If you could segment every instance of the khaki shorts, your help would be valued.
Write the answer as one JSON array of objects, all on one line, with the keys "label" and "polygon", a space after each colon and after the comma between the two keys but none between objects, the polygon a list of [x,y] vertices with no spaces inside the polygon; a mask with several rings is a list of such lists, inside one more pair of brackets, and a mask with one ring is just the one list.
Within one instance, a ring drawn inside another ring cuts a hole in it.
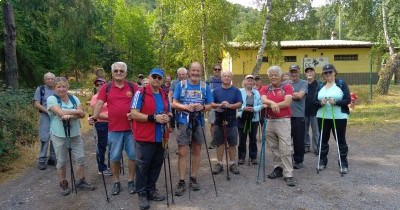
[{"label": "khaki shorts", "polygon": [[[53,143],[57,161],[57,170],[66,166],[67,161],[69,161],[69,156],[65,137],[58,137],[54,135],[51,135],[51,140]],[[71,142],[71,151],[72,159],[76,164],[80,165],[84,165],[84,158],[85,160],[83,142],[80,135],[78,136],[72,137],[70,138]]]}]

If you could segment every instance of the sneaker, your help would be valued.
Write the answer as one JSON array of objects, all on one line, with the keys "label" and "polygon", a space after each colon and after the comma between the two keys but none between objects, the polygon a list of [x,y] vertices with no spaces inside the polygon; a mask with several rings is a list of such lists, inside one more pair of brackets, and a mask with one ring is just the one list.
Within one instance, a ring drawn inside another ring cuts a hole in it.
[{"label": "sneaker", "polygon": [[303,168],[303,163],[301,162],[297,162],[299,163],[294,163],[293,166],[294,169],[299,169]]},{"label": "sneaker", "polygon": [[223,168],[222,164],[218,163],[217,163],[212,170],[212,174],[216,175],[222,172],[223,172]]},{"label": "sneaker", "polygon": [[70,189],[68,187],[68,181],[66,180],[62,180],[64,181],[61,181],[59,185],[60,185],[61,189],[60,191],[61,195],[66,196],[70,194]]},{"label": "sneaker", "polygon": [[112,195],[118,195],[120,192],[120,182],[114,182],[114,184],[112,190]]},{"label": "sneaker", "polygon": [[296,186],[296,182],[294,178],[292,177],[285,177],[284,180],[286,182],[287,186],[293,187]]},{"label": "sneaker", "polygon": [[243,159],[239,159],[238,162],[239,165],[243,165],[245,162],[245,160]]},{"label": "sneaker", "polygon": [[190,177],[190,181],[189,185],[192,191],[199,191],[200,189],[200,187],[198,183],[196,178],[194,177]]},{"label": "sneaker", "polygon": [[271,174],[268,175],[269,180],[270,179],[273,179],[281,177],[283,177],[283,169],[280,167],[276,167]]},{"label": "sneaker", "polygon": [[232,164],[229,168],[232,173],[235,174],[240,174],[240,173],[236,164]]},{"label": "sneaker", "polygon": [[76,185],[77,189],[89,191],[91,191],[95,190],[95,187],[90,184],[87,182],[86,182],[85,178],[81,178],[83,179],[80,179]]},{"label": "sneaker", "polygon": [[[103,172],[104,176],[112,176],[113,175],[110,169],[105,169]],[[98,175],[101,175],[103,173],[100,171],[99,170]]]},{"label": "sneaker", "polygon": [[182,196],[183,194],[186,190],[186,186],[185,182],[181,180],[181,182],[180,180],[177,186],[177,190],[176,188],[175,195],[178,196]]},{"label": "sneaker", "polygon": [[257,165],[258,164],[257,159],[251,159],[251,164],[253,165]]},{"label": "sneaker", "polygon": [[50,159],[47,161],[47,165],[51,166],[55,166],[56,164],[56,160],[52,159]]},{"label": "sneaker", "polygon": [[147,198],[148,200],[157,201],[163,201],[165,200],[165,196],[161,195],[158,191],[159,190],[154,190],[156,191],[150,192],[148,193]]},{"label": "sneaker", "polygon": [[148,199],[145,192],[141,192],[140,194],[139,192],[139,204],[140,210],[145,210],[150,208],[150,206],[148,200]]},{"label": "sneaker", "polygon": [[134,181],[128,181],[128,191],[131,195],[132,194],[136,193],[136,190]]},{"label": "sneaker", "polygon": [[39,170],[45,170],[47,167],[46,163],[44,162],[39,162],[38,165]]},{"label": "sneaker", "polygon": [[310,146],[305,146],[305,153],[307,153],[311,151],[310,148]]},{"label": "sneaker", "polygon": [[348,167],[344,167],[344,165],[340,171],[341,174],[347,174],[348,172]]}]

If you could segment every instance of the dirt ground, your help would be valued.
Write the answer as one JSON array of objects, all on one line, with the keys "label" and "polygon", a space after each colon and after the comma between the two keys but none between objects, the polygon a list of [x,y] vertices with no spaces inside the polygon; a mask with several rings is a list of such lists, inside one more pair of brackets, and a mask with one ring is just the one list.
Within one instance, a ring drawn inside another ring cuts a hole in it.
[{"label": "dirt ground", "polygon": [[[310,152],[305,155],[304,168],[293,172],[298,182],[297,187],[287,187],[282,179],[261,181],[261,185],[256,183],[257,167],[245,165],[239,167],[240,175],[231,175],[231,180],[227,181],[224,174],[215,176],[218,193],[217,197],[214,191],[213,184],[206,154],[204,149],[202,155],[203,159],[198,180],[202,188],[199,192],[192,192],[190,200],[187,192],[181,197],[175,197],[175,203],[170,205],[170,209],[275,209],[398,209],[400,205],[400,175],[400,157],[399,124],[393,124],[389,126],[349,126],[347,136],[349,147],[349,173],[342,178],[338,172],[336,147],[334,141],[330,141],[330,148],[328,168],[317,175],[315,168],[318,158]],[[137,195],[128,195],[126,176],[122,176],[122,190],[119,196],[109,195],[111,201],[107,203],[101,177],[96,170],[94,141],[90,131],[84,136],[87,161],[86,178],[98,188],[92,192],[80,192],[64,197],[59,194],[59,190],[55,167],[42,171],[33,166],[27,169],[17,178],[0,185],[0,209],[6,210],[29,209],[139,209]],[[174,189],[177,182],[177,173],[174,135],[172,135],[170,154],[173,174],[173,181]],[[166,202],[150,202],[151,209],[167,209]],[[158,182],[158,187],[161,193],[165,194],[164,174],[163,169]],[[270,152],[267,148],[267,174],[271,171]],[[106,177],[107,186],[110,193],[112,181],[111,177]],[[211,160],[215,162],[215,150],[210,150]]]}]

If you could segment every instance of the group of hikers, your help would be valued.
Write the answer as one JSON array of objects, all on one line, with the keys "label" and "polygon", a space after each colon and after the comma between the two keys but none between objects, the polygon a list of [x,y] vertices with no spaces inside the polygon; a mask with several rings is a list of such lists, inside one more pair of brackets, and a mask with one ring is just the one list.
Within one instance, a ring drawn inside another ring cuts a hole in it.
[{"label": "group of hikers", "polygon": [[[128,67],[124,62],[114,62],[111,67],[112,81],[107,82],[104,78],[99,77],[95,79],[96,93],[90,101],[93,111],[87,121],[94,127],[97,138],[97,160],[99,174],[113,176],[112,195],[118,195],[121,190],[120,171],[121,167],[122,151],[126,152],[128,171],[127,191],[131,194],[137,193],[139,197],[139,209],[150,209],[149,201],[162,201],[166,198],[155,187],[164,162],[165,169],[165,152],[168,148],[169,132],[174,132],[176,137],[178,180],[174,195],[182,196],[187,189],[186,180],[190,191],[197,191],[201,189],[198,179],[202,148],[205,143],[212,176],[222,173],[226,169],[227,174],[240,174],[240,166],[246,163],[254,165],[261,164],[258,160],[257,134],[265,129],[263,137],[270,147],[272,158],[271,164],[273,169],[267,178],[274,179],[282,177],[288,186],[297,186],[292,170],[303,168],[304,154],[311,151],[318,156],[317,172],[327,168],[329,147],[328,141],[332,132],[337,140],[339,169],[341,174],[348,173],[346,130],[351,99],[348,85],[342,80],[336,78],[337,69],[329,63],[322,68],[322,81],[317,81],[315,69],[311,66],[304,69],[306,80],[300,79],[301,71],[299,65],[292,65],[288,70],[289,78],[285,79],[283,70],[278,66],[268,67],[267,74],[270,83],[264,86],[260,75],[245,75],[240,89],[232,85],[232,72],[222,70],[222,64],[213,65],[213,75],[209,81],[202,81],[203,66],[198,62],[191,63],[187,69],[182,67],[177,70],[177,77],[175,81],[160,68],[155,68],[150,71],[148,76],[139,75],[136,83],[127,80]],[[66,167],[68,159],[75,162],[78,181],[72,180],[72,190],[95,190],[93,186],[86,181],[84,174],[84,151],[80,128],[80,119],[85,116],[79,99],[75,96],[68,94],[69,85],[67,79],[47,72],[44,76],[45,85],[37,87],[34,97],[34,103],[40,113],[40,136],[41,146],[38,167],[42,170],[46,169],[46,165],[56,165],[62,195],[68,195],[71,191],[66,176]],[[212,168],[208,148],[216,147],[217,161]],[[205,129],[207,121],[210,126],[211,142],[207,142]],[[106,164],[106,155],[108,149],[108,164]],[[185,179],[189,172],[189,180]]]}]

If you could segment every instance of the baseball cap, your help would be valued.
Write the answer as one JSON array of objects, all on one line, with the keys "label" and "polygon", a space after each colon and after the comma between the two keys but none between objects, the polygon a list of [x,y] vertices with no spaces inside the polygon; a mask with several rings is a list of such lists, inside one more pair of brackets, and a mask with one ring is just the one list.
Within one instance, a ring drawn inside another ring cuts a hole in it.
[{"label": "baseball cap", "polygon": [[327,72],[336,70],[335,69],[335,67],[331,64],[327,64],[323,66],[322,72]]},{"label": "baseball cap", "polygon": [[252,75],[246,75],[245,78],[246,79],[250,78],[253,79],[254,79],[254,76]]},{"label": "baseball cap", "polygon": [[314,67],[306,67],[304,71],[307,72],[309,70],[315,71]]},{"label": "baseball cap", "polygon": [[144,75],[143,74],[139,74],[138,77],[139,78],[144,78]]},{"label": "baseball cap", "polygon": [[98,83],[96,82],[101,82],[106,83],[107,81],[103,78],[99,77],[95,79],[94,84]]},{"label": "baseball cap", "polygon": [[301,68],[297,65],[292,65],[289,67],[289,71],[294,70],[295,70],[299,71],[300,69]]},{"label": "baseball cap", "polygon": [[154,74],[158,75],[162,77],[164,77],[164,71],[162,69],[158,68],[154,68],[150,71],[150,75],[154,75]]},{"label": "baseball cap", "polygon": [[256,75],[254,79],[257,80],[261,80],[261,76],[260,75]]}]

